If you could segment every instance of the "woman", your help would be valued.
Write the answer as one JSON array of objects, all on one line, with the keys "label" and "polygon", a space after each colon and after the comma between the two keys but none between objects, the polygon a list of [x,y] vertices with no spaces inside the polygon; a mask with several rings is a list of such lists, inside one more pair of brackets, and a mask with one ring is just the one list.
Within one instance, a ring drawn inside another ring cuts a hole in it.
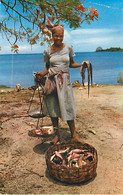
[{"label": "woman", "polygon": [[72,86],[70,81],[69,68],[74,68],[79,67],[82,65],[81,64],[74,62],[73,58],[74,54],[73,47],[64,43],[63,44],[64,32],[63,26],[58,25],[57,27],[56,25],[51,28],[52,36],[54,43],[48,48],[44,52],[44,60],[46,64],[46,66],[43,72],[38,72],[35,76],[39,79],[43,76],[47,74],[48,74],[48,78],[49,77],[53,75],[55,79],[57,88],[57,94],[55,95],[50,95],[46,96],[46,99],[48,112],[51,118],[55,133],[55,136],[51,142],[53,144],[54,144],[60,141],[59,128],[58,118],[61,116],[62,120],[66,120],[70,129],[71,135],[71,142],[77,141],[82,142],[84,142],[82,140],[78,138],[76,133],[74,119],[76,117],[75,106],[73,96]]}]

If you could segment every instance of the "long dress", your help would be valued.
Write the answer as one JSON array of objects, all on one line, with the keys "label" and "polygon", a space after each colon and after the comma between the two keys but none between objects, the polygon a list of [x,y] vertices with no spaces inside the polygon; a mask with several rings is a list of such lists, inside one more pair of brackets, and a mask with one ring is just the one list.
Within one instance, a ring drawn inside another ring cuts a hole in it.
[{"label": "long dress", "polygon": [[[62,120],[73,120],[76,116],[75,106],[72,87],[70,76],[69,74],[70,58],[71,57],[73,57],[75,55],[72,46],[66,44],[62,50],[58,51],[51,51],[50,48],[47,48],[44,52],[44,62],[49,64],[48,75],[49,77],[53,75],[55,79],[57,88],[57,93],[56,95],[52,94],[45,97],[47,113],[51,116],[49,117],[61,117]],[[61,81],[62,79],[62,83]]]}]

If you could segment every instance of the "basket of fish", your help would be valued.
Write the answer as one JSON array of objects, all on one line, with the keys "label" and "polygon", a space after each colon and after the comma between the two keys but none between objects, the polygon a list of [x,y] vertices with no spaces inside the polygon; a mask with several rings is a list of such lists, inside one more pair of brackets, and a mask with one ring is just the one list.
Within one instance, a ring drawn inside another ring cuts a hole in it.
[{"label": "basket of fish", "polygon": [[97,151],[94,147],[86,143],[83,144],[79,142],[74,142],[76,143],[67,143],[57,144],[50,147],[49,148],[46,152],[45,156],[47,167],[48,170],[50,175],[54,178],[59,180],[63,182],[70,183],[78,183],[85,182],[94,177],[96,173],[97,164],[98,160]]}]

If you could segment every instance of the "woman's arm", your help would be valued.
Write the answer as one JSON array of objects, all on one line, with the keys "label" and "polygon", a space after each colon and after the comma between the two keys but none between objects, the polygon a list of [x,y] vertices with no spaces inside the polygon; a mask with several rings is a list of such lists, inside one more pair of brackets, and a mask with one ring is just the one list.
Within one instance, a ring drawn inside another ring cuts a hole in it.
[{"label": "woman's arm", "polygon": [[45,69],[41,72],[37,72],[36,75],[45,76],[48,72],[48,70],[45,66]]},{"label": "woman's arm", "polygon": [[71,56],[70,61],[70,68],[75,68],[83,66],[82,65],[82,64],[74,62],[73,58]]},{"label": "woman's arm", "polygon": [[42,72],[37,72],[36,74],[36,78],[39,79],[43,76],[45,76],[48,72],[48,65],[46,63],[46,66]]}]

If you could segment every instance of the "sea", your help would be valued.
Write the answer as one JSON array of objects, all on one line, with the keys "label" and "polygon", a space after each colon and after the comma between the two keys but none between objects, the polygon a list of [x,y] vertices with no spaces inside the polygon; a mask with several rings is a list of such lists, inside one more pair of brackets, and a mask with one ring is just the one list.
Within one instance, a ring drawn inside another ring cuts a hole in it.
[{"label": "sea", "polygon": [[[3,85],[7,87],[16,87],[16,84],[21,84],[21,87],[29,87],[33,85],[34,85],[34,81],[33,72],[42,72],[45,67],[44,61],[42,52],[37,54],[4,54],[0,55],[0,85]],[[89,60],[92,64],[93,72],[93,82],[100,85],[101,84],[120,84],[118,83],[117,82],[117,78],[120,71],[123,71],[123,52],[76,52],[74,57],[74,61],[80,63],[81,63],[85,60]],[[71,82],[73,83],[77,80],[81,83],[82,83],[82,79],[80,73],[80,68],[70,68]],[[87,82],[87,78],[88,74],[86,69],[85,76],[85,82]]]}]

